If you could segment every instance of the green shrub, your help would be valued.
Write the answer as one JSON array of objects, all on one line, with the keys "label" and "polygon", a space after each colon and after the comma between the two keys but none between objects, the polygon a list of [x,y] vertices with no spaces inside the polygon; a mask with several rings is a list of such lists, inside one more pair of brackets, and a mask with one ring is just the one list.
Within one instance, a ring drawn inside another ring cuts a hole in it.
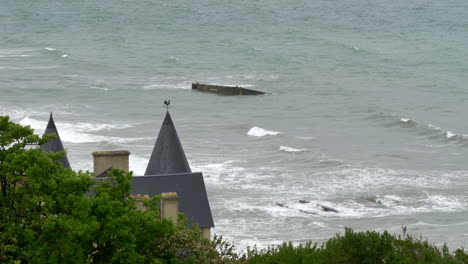
[{"label": "green shrub", "polygon": [[253,249],[249,249],[246,256],[248,263],[294,263],[333,264],[387,264],[391,263],[400,264],[423,263],[440,264],[457,264],[468,263],[468,254],[462,249],[458,249],[452,255],[446,246],[440,249],[432,245],[428,242],[422,239],[416,239],[411,236],[404,234],[403,238],[390,235],[388,232],[380,233],[374,231],[356,232],[347,227],[344,234],[338,234],[327,241],[320,247],[310,242],[303,245],[294,246],[291,242],[261,250]]}]

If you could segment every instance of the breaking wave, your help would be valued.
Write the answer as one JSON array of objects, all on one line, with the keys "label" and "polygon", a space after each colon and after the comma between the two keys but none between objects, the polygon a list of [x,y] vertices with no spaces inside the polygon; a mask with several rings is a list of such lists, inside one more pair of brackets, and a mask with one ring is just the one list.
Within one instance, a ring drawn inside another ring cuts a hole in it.
[{"label": "breaking wave", "polygon": [[464,134],[459,134],[443,128],[430,124],[425,124],[412,119],[391,114],[378,114],[370,117],[367,119],[376,120],[380,122],[384,122],[383,125],[389,127],[400,127],[410,129],[419,135],[433,139],[437,139],[450,142],[457,144],[461,144],[465,145],[468,144],[468,135]]},{"label": "breaking wave", "polygon": [[283,134],[280,132],[273,131],[267,130],[265,129],[260,127],[254,126],[247,132],[247,135],[251,136],[260,137],[269,136],[273,136]]},{"label": "breaking wave", "polygon": [[[56,122],[56,124],[60,137],[63,142],[76,143],[92,143],[101,142],[124,143],[128,143],[142,140],[146,140],[148,138],[125,138],[119,137],[105,136],[88,133],[89,132],[105,131],[106,130],[122,129],[130,127],[130,125],[118,124],[98,124],[79,122],[81,123],[64,123]],[[30,125],[34,129],[37,134],[42,134],[47,126],[47,122],[34,119],[27,116],[18,122],[22,125]]]},{"label": "breaking wave", "polygon": [[149,160],[149,157],[143,157],[136,155],[133,154],[129,156],[129,161],[130,171],[134,171],[133,176],[139,176],[144,175],[144,173],[148,164]]},{"label": "breaking wave", "polygon": [[281,151],[288,152],[303,152],[307,150],[305,149],[297,149],[285,146],[280,146],[279,150]]},{"label": "breaking wave", "polygon": [[[288,193],[283,200],[272,199],[268,206],[282,215],[292,215],[306,217],[348,218],[379,217],[394,215],[408,215],[432,212],[456,212],[463,211],[468,205],[467,197],[463,194],[451,191],[455,183],[464,184],[468,171],[451,172],[429,171],[424,172],[407,170],[396,170],[373,168],[363,168],[361,169],[345,169],[333,171],[313,173],[307,177],[305,181],[295,181],[299,175],[294,175],[294,178],[288,179],[289,189],[294,189],[294,193]],[[283,192],[288,190],[277,189],[278,192]]]},{"label": "breaking wave", "polygon": [[281,207],[282,209],[286,209],[285,214],[293,212],[299,216],[309,217],[311,216],[333,218],[352,218],[375,217],[382,217],[392,215],[409,215],[417,213],[440,212],[450,212],[463,210],[467,206],[467,202],[458,197],[438,194],[427,194],[423,193],[417,195],[404,197],[391,194],[370,196],[366,197],[355,197],[350,199],[340,200],[317,200],[313,199],[309,200],[305,199],[275,202],[271,206]]}]

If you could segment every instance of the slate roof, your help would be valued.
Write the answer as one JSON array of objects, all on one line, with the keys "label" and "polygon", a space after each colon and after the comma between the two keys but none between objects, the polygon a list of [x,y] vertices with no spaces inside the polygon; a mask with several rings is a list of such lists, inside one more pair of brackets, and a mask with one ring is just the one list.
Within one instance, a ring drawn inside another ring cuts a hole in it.
[{"label": "slate roof", "polygon": [[[41,149],[48,152],[56,152],[63,151],[64,149],[63,145],[56,127],[53,118],[52,113],[50,113],[50,117],[45,131],[44,134],[50,134],[55,133],[56,137],[52,139],[51,139],[46,143],[40,146]],[[65,156],[57,161],[63,165],[64,168],[70,168],[70,164],[68,160],[66,153]]]},{"label": "slate roof", "polygon": [[145,175],[156,175],[180,173],[190,173],[191,171],[173,122],[169,112],[167,112],[161,128],[152,153],[146,170]]},{"label": "slate roof", "polygon": [[179,211],[185,214],[188,219],[190,225],[196,224],[201,228],[214,227],[214,224],[206,191],[203,176],[201,172],[197,172],[195,173],[187,173],[162,175],[136,176],[132,178],[132,195],[142,194],[146,194],[151,197],[166,192],[176,192],[179,197]]},{"label": "slate roof", "polygon": [[[151,197],[158,195],[164,192],[176,192],[179,197],[179,211],[185,214],[190,225],[197,225],[202,228],[214,227],[214,224],[207,194],[202,173],[198,172],[192,173],[171,117],[167,111],[144,176],[136,176],[132,177],[132,195],[148,195]],[[95,179],[102,180],[106,177],[111,168],[109,168],[97,176]]]},{"label": "slate roof", "polygon": [[[209,203],[202,173],[200,171],[195,173],[187,173],[162,175],[136,176],[132,177],[132,186],[131,195],[146,195],[153,197],[164,192],[176,192],[179,197],[179,211],[185,214],[188,220],[189,225],[196,225],[201,228],[214,227],[214,224]],[[110,170],[105,170],[99,177],[95,177],[96,180],[105,180]],[[90,195],[94,194],[92,190],[89,194]]]}]

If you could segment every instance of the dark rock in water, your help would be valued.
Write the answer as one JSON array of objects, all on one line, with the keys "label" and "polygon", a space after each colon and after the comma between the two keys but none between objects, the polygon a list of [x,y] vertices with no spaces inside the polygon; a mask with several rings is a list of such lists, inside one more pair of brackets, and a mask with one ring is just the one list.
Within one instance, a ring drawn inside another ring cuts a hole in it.
[{"label": "dark rock in water", "polygon": [[218,94],[223,95],[260,95],[265,94],[264,92],[248,89],[241,87],[236,86],[234,87],[229,86],[213,85],[196,83],[192,83],[192,89],[193,89],[205,92],[209,92]]},{"label": "dark rock in water", "polygon": [[275,204],[281,207],[285,207],[285,205],[281,203],[275,202]]},{"label": "dark rock in water", "polygon": [[313,215],[316,215],[316,213],[304,210],[300,209],[299,210],[300,212]]},{"label": "dark rock in water", "polygon": [[299,200],[299,203],[305,204],[310,203],[310,201],[304,200]]},{"label": "dark rock in water", "polygon": [[327,206],[321,205],[319,203],[319,205],[322,209],[323,211],[328,212],[332,212],[339,213],[339,211],[333,208]]}]

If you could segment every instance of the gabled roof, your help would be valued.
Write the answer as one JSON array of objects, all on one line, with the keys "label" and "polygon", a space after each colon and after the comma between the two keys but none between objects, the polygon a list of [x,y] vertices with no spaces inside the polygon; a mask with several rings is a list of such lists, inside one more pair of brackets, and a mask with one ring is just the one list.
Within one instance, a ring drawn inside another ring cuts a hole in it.
[{"label": "gabled roof", "polygon": [[146,170],[145,175],[156,175],[180,173],[190,173],[191,171],[173,122],[169,112],[167,112],[159,133],[159,134],[152,153]]},{"label": "gabled roof", "polygon": [[132,189],[131,194],[135,195],[140,194],[145,194],[151,197],[166,192],[176,192],[179,197],[179,211],[185,214],[190,225],[197,225],[201,228],[214,227],[214,224],[206,191],[202,173],[199,172],[195,173],[188,173],[161,175],[139,176],[132,177]]},{"label": "gabled roof", "polygon": [[[56,127],[51,112],[50,117],[50,118],[45,131],[44,134],[50,134],[55,133],[56,137],[52,139],[51,139],[46,143],[40,146],[41,149],[48,152],[56,152],[63,151],[64,149],[63,145]],[[57,161],[63,165],[64,168],[70,168],[70,165],[67,157],[65,153],[65,156]]]},{"label": "gabled roof", "polygon": [[[214,224],[209,203],[202,173],[201,172],[189,173],[161,175],[139,176],[132,176],[132,186],[131,195],[147,195],[151,197],[167,192],[176,192],[179,197],[179,211],[183,213],[187,217],[189,225],[196,225],[201,228],[214,227]],[[99,181],[106,179],[110,170],[106,170],[98,177],[93,178]],[[87,195],[93,195],[93,190]]]}]

